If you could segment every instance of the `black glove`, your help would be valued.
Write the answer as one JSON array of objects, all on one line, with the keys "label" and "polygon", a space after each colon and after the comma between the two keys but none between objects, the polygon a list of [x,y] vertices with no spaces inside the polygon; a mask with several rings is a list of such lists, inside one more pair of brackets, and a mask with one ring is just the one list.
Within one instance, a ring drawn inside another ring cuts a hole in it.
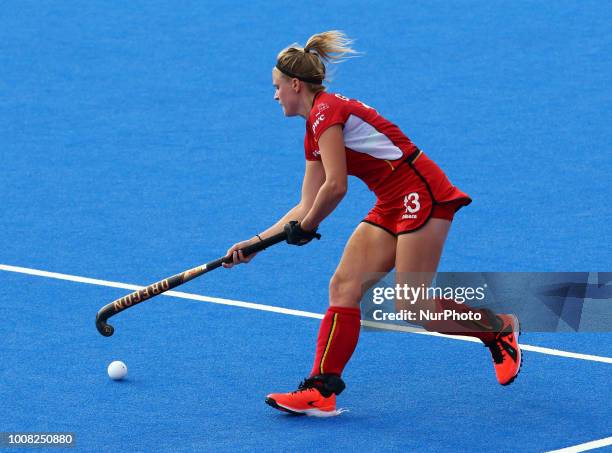
[{"label": "black glove", "polygon": [[284,231],[287,236],[286,242],[293,245],[302,246],[310,242],[313,238],[320,239],[322,236],[314,231],[306,231],[302,229],[298,221],[293,220],[295,221],[291,221],[284,226]]}]

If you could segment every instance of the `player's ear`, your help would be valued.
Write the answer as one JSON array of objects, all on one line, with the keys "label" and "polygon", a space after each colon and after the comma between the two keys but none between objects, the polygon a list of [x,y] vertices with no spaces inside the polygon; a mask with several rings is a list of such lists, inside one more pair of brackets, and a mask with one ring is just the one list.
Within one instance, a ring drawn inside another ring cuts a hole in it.
[{"label": "player's ear", "polygon": [[301,85],[300,80],[299,80],[296,78],[292,78],[291,83],[292,81],[292,89],[297,93],[299,93],[301,88]]}]

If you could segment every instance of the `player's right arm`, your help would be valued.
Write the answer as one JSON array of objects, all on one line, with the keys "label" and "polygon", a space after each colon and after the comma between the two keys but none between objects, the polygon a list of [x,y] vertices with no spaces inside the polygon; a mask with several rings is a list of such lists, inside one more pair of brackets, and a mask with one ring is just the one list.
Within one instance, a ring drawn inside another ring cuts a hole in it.
[{"label": "player's right arm", "polygon": [[[258,235],[263,239],[282,232],[285,224],[292,220],[296,220],[301,221],[311,209],[319,190],[325,181],[325,171],[322,162],[317,160],[307,160],[305,170],[302,186],[300,202],[290,210],[274,224]],[[228,249],[226,256],[233,256],[233,264],[223,264],[224,267],[229,268],[236,264],[249,262],[256,254],[245,257],[237,251],[260,240],[257,235],[247,240],[235,244]]]}]

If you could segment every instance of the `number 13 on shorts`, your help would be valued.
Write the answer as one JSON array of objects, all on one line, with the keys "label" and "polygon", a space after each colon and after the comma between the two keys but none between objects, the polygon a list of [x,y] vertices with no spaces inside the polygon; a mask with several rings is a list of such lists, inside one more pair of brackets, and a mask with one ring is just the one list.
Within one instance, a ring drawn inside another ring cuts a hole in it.
[{"label": "number 13 on shorts", "polygon": [[421,206],[419,200],[419,194],[416,192],[412,192],[404,197],[404,206],[406,211],[402,217],[404,219],[416,218],[416,214],[420,209]]}]

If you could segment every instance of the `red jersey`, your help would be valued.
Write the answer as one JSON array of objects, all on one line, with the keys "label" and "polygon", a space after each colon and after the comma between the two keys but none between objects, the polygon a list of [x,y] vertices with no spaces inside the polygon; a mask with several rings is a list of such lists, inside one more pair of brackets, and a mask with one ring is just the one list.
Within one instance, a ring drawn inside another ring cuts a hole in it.
[{"label": "red jersey", "polygon": [[397,126],[383,117],[374,109],[356,100],[348,99],[338,94],[320,92],[315,95],[312,109],[306,122],[305,153],[307,160],[321,160],[318,141],[322,133],[333,125],[342,125],[346,153],[347,173],[362,179],[377,196],[377,203],[363,221],[382,228],[394,235],[409,233],[423,227],[431,217],[452,221],[455,212],[472,201],[469,196],[451,184],[442,170],[410,141]]},{"label": "red jersey", "polygon": [[312,109],[306,122],[305,147],[306,160],[321,160],[318,141],[323,132],[333,125],[342,125],[347,158],[347,173],[362,179],[371,190],[375,190],[394,170],[406,157],[418,149],[403,132],[394,124],[382,116],[373,108],[368,106],[357,100],[350,99],[338,94],[319,92],[315,97]]}]

